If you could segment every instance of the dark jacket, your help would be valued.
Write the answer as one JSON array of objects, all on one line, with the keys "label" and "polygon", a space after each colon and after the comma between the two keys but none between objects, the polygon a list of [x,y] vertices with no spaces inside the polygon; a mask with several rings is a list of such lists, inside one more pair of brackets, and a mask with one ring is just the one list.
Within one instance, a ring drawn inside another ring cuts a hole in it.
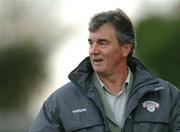
[{"label": "dark jacket", "polygon": [[[44,103],[39,114],[34,123],[30,131],[31,132],[110,132],[107,123],[104,113],[104,109],[99,95],[97,90],[92,83],[90,78],[93,72],[90,62],[89,58],[86,58],[75,70],[70,73],[69,78],[71,81],[53,93]],[[133,73],[134,79],[130,93],[125,114],[125,123],[122,132],[180,132],[180,93],[178,89],[174,86],[168,82],[157,78],[152,74],[135,58],[132,58],[128,61],[128,65]]]}]

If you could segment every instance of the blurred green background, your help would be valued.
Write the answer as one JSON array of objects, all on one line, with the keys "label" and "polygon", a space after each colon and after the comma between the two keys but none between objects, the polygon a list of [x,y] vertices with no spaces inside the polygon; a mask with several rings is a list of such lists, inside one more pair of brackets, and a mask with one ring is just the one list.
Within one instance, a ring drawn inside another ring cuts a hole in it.
[{"label": "blurred green background", "polygon": [[180,8],[175,8],[174,11],[175,12],[170,15],[164,16],[152,15],[154,16],[149,16],[145,19],[139,21],[139,22],[136,26],[137,44],[136,51],[137,55],[144,63],[147,67],[148,67],[159,77],[169,81],[180,88],[180,35]]},{"label": "blurred green background", "polygon": [[[0,3],[0,90],[1,88],[0,97],[0,132],[25,132],[31,124],[34,116],[27,112],[34,108],[29,107],[29,101],[33,105],[31,101],[35,94],[40,95],[45,89],[42,88],[43,84],[49,80],[48,75],[49,76],[47,68],[48,63],[47,59],[56,47],[57,42],[63,46],[65,38],[69,35],[71,31],[74,31],[76,26],[69,25],[61,21],[57,21],[56,15],[62,15],[57,12],[49,9],[53,7],[56,9],[61,7],[55,5],[60,5],[62,1],[56,1],[52,2],[48,1],[44,2],[40,1],[7,0],[1,0]],[[154,73],[158,76],[171,82],[178,87],[180,87],[180,38],[180,3],[177,1],[173,1],[177,4],[173,4],[173,10],[165,12],[163,15],[159,13],[157,8],[155,13],[150,13],[148,9],[143,17],[139,18],[134,24],[136,32],[137,39],[136,56]],[[142,5],[147,5],[144,1]],[[58,13],[54,15],[54,12]],[[39,112],[36,109],[34,111]]]}]

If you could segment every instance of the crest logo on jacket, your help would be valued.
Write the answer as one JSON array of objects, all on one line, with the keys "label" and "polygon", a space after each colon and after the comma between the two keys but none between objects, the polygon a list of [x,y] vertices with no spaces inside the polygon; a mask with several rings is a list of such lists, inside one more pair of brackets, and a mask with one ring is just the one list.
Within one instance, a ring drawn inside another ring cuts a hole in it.
[{"label": "crest logo on jacket", "polygon": [[143,108],[146,108],[149,112],[153,112],[160,107],[159,103],[158,103],[154,101],[144,101],[146,102],[142,103]]}]

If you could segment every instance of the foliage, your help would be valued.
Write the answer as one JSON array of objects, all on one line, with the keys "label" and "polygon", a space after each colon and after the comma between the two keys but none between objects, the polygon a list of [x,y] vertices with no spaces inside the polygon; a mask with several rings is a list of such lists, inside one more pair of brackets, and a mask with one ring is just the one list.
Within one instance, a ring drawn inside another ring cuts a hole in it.
[{"label": "foliage", "polygon": [[39,49],[35,46],[35,44],[29,41],[27,41],[20,44],[22,42],[17,42],[18,44],[13,44],[17,46],[11,46],[4,48],[3,47],[0,51],[0,86],[1,90],[0,95],[0,109],[3,110],[17,109],[24,105],[29,98],[34,89],[37,88],[37,84],[42,80],[44,73],[43,62],[44,60],[43,55]]},{"label": "foliage", "polygon": [[137,40],[137,54],[148,67],[160,77],[171,82],[180,88],[180,41],[179,37],[180,31],[180,16],[171,16],[167,17],[157,16],[153,16],[151,17],[146,18],[148,19],[143,20],[138,24],[136,28]]}]

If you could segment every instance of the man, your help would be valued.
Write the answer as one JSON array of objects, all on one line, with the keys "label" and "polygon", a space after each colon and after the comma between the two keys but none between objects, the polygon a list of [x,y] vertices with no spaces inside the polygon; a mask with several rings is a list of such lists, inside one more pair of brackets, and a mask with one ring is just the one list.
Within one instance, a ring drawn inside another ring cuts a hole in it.
[{"label": "man", "polygon": [[69,78],[71,81],[64,86],[53,93],[44,103],[38,116],[30,130],[30,132],[180,132],[180,93],[178,89],[168,82],[156,77],[143,66],[137,59],[132,56],[135,48],[135,33],[131,21],[125,13],[119,9],[116,10],[104,12],[97,14],[91,18],[89,25],[89,36],[88,40],[89,44],[89,57],[85,58],[76,69],[69,74]]}]

